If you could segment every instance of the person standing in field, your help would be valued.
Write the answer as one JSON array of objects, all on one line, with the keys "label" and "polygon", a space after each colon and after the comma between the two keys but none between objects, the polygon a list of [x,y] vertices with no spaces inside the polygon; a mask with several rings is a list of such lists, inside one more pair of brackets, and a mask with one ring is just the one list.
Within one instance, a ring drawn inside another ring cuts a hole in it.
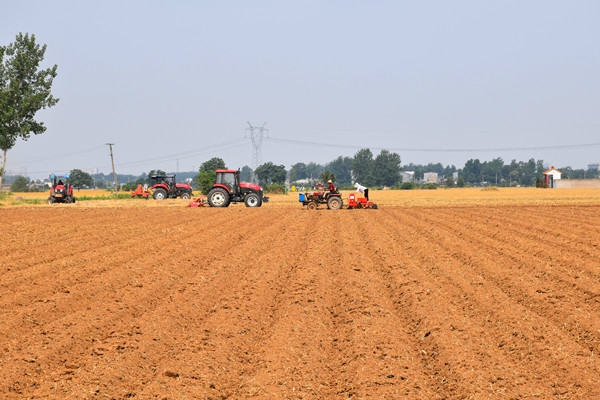
[{"label": "person standing in field", "polygon": [[356,189],[356,192],[359,192],[363,194],[367,200],[369,200],[369,196],[368,193],[369,189],[367,187],[363,186],[358,183],[355,183],[354,185]]}]

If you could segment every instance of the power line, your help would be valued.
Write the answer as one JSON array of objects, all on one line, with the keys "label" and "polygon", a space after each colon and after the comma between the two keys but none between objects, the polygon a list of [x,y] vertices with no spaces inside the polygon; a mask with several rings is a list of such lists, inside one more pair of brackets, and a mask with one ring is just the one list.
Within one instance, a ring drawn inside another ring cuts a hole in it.
[{"label": "power line", "polygon": [[447,153],[490,152],[515,151],[551,150],[568,149],[574,149],[594,147],[599,147],[600,143],[593,143],[566,145],[537,146],[525,147],[490,148],[404,148],[388,147],[366,146],[362,146],[339,143],[336,144],[288,139],[272,138],[266,138],[263,140],[270,142],[310,146],[327,147],[344,148],[357,149],[368,148],[376,150],[381,150],[385,149],[390,151],[407,152],[434,152]]},{"label": "power line", "polygon": [[72,151],[64,154],[41,159],[35,159],[28,161],[21,161],[18,165],[28,164],[33,164],[42,162],[55,160],[69,157],[73,157],[74,153],[78,155],[87,153],[104,148],[104,145],[100,145],[94,147],[83,150],[76,151]]},{"label": "power line", "polygon": [[[241,137],[228,141],[205,147],[167,155],[139,160],[124,162],[115,164],[115,166],[120,168],[147,165],[160,162],[172,161],[173,160],[190,158],[205,154],[209,154],[217,151],[221,151],[246,146],[247,144]],[[46,173],[47,169],[42,171],[29,171],[29,174]],[[112,165],[105,165],[97,166],[97,165],[93,168],[110,168]],[[85,169],[92,169],[90,168],[82,168]]]}]

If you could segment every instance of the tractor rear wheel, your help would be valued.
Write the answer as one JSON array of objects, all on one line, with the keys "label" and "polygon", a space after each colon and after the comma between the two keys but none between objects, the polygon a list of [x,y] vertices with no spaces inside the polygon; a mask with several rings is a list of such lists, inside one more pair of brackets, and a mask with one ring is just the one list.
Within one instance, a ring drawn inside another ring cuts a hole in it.
[{"label": "tractor rear wheel", "polygon": [[153,198],[156,200],[163,200],[167,198],[167,193],[165,189],[161,188],[156,188],[153,194]]},{"label": "tractor rear wheel", "polygon": [[260,199],[258,195],[254,193],[249,193],[245,198],[244,202],[247,208],[248,207],[260,207],[261,204]]},{"label": "tractor rear wheel", "polygon": [[230,197],[226,190],[222,188],[218,187],[210,190],[208,194],[208,202],[211,207],[228,207],[230,201]]},{"label": "tractor rear wheel", "polygon": [[307,204],[308,211],[309,210],[316,210],[318,206],[318,204],[314,201],[312,201]]},{"label": "tractor rear wheel", "polygon": [[337,197],[330,197],[327,203],[328,208],[335,210],[340,209],[342,206],[342,202],[341,198]]}]

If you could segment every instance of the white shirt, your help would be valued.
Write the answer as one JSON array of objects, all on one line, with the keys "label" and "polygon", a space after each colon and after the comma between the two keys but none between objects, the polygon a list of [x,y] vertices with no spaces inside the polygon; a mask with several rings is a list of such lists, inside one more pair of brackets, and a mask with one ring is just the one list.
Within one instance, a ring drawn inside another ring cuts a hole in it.
[{"label": "white shirt", "polygon": [[360,192],[364,194],[364,192],[367,188],[357,183],[354,184],[354,185],[356,188],[357,189],[356,192]]}]

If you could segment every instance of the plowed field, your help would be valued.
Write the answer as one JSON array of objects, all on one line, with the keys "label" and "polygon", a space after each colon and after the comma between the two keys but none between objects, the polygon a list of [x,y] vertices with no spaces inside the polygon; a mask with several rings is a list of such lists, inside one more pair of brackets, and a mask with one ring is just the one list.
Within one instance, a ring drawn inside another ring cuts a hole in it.
[{"label": "plowed field", "polygon": [[224,209],[169,207],[0,207],[0,398],[281,399],[600,399],[600,205],[382,207],[378,210],[308,211],[299,206],[267,206],[252,210],[239,205]]}]

